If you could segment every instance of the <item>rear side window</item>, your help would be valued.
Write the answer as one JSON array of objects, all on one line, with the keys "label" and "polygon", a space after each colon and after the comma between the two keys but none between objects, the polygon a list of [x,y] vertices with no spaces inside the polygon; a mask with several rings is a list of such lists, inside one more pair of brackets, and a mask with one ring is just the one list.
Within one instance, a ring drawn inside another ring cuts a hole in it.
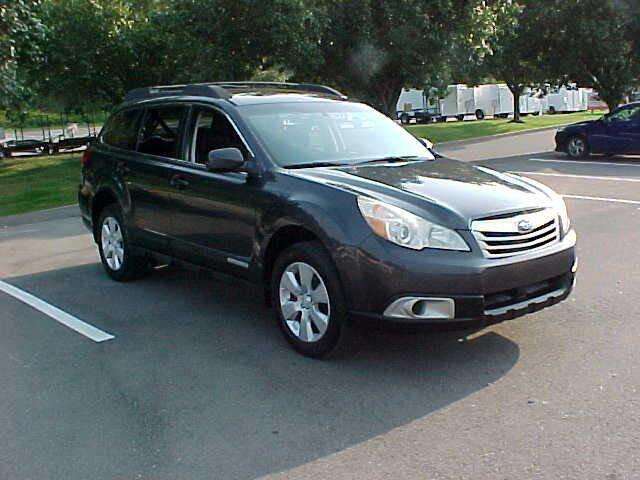
[{"label": "rear side window", "polygon": [[165,106],[167,107],[149,108],[146,113],[142,124],[138,146],[138,152],[176,159],[182,159],[181,150],[181,142],[183,127],[187,110],[186,106]]},{"label": "rear side window", "polygon": [[141,110],[137,109],[132,109],[119,112],[113,115],[107,123],[101,135],[102,141],[109,145],[120,148],[131,150],[135,150],[136,145],[139,121],[141,114]]}]

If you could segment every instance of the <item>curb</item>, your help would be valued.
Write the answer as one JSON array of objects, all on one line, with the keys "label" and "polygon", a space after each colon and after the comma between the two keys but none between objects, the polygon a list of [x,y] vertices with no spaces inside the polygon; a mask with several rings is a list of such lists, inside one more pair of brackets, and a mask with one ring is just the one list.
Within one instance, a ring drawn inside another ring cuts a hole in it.
[{"label": "curb", "polygon": [[74,217],[80,217],[80,212],[79,207],[75,204],[43,210],[34,211],[22,214],[0,217],[0,228],[19,226],[48,221]]},{"label": "curb", "polygon": [[544,127],[533,128],[520,131],[502,133],[498,134],[459,140],[438,143],[436,146],[452,146],[486,142],[501,138],[508,137],[517,136],[546,131],[555,130],[560,127],[565,126],[565,124],[559,125]]}]

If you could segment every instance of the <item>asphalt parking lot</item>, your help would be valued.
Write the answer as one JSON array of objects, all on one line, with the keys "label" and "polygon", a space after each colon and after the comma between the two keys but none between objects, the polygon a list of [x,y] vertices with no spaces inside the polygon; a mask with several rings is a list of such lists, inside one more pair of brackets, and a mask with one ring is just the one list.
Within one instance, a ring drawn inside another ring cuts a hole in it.
[{"label": "asphalt parking lot", "polygon": [[331,361],[316,361],[296,355],[282,339],[257,287],[203,273],[167,268],[135,283],[119,284],[109,280],[98,262],[95,246],[73,210],[67,209],[0,221],[0,279],[107,335],[95,337],[61,324],[48,312],[34,309],[19,298],[0,291],[0,479],[250,479],[267,476],[271,478],[426,479],[640,479],[640,249],[640,158],[597,158],[575,163],[552,151],[552,130],[479,142],[442,146],[444,154],[524,175],[551,186],[565,197],[578,238],[579,271],[576,290],[567,302],[461,339],[458,334],[362,332],[349,356]]}]

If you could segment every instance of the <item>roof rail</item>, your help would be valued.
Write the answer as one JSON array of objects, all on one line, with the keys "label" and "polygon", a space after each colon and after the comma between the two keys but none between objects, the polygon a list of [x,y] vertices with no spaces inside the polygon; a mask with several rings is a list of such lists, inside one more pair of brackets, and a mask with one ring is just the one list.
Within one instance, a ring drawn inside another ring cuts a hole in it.
[{"label": "roof rail", "polygon": [[338,97],[341,99],[345,99],[348,97],[335,89],[324,85],[281,82],[251,81],[233,81],[231,82],[215,82],[207,83],[206,85],[218,86],[227,89],[278,89],[311,93],[315,93]]},{"label": "roof rail", "polygon": [[218,86],[210,84],[189,84],[185,85],[177,85],[161,86],[145,87],[134,89],[128,92],[124,101],[133,101],[179,95],[201,96],[224,99],[230,98],[231,95],[222,88]]},{"label": "roof rail", "polygon": [[248,81],[244,82],[215,82],[194,84],[178,85],[157,86],[137,88],[128,92],[124,101],[138,101],[148,99],[180,95],[201,96],[222,99],[230,99],[231,93],[227,90],[241,90],[254,89],[258,91],[263,90],[284,90],[289,91],[313,93],[335,97],[346,101],[347,96],[336,90],[330,87],[322,85],[279,82],[257,82]]}]

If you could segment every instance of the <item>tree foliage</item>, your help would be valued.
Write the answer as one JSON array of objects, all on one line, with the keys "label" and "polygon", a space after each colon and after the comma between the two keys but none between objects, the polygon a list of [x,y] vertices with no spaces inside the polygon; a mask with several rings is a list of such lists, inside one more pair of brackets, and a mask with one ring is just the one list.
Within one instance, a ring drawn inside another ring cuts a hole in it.
[{"label": "tree foliage", "polygon": [[37,48],[38,41],[43,38],[44,28],[36,13],[38,1],[34,0],[0,0],[0,108],[15,110],[28,96],[28,88],[18,69],[19,64],[27,58],[39,59],[39,52]]},{"label": "tree foliage", "polygon": [[550,69],[563,73],[566,80],[572,80],[587,86],[593,86],[611,110],[619,105],[640,81],[640,2],[636,0],[567,0],[560,3],[553,17],[554,35],[549,37],[549,43],[552,47],[550,54],[545,58]]},{"label": "tree foliage", "polygon": [[409,86],[423,87],[427,82],[435,83],[447,76],[447,59],[455,43],[467,34],[472,17],[474,1],[468,0],[407,0],[400,2],[392,0],[326,0],[316,4],[323,9],[325,20],[318,41],[321,53],[321,61],[300,72],[312,77],[337,85],[351,94],[368,101],[386,113],[394,112],[397,99],[402,87]]}]

